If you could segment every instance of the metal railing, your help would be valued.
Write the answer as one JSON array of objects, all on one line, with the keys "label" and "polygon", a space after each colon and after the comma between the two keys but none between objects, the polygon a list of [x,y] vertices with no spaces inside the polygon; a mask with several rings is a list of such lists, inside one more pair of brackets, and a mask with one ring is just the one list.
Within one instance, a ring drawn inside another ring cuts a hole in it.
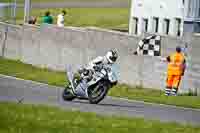
[{"label": "metal railing", "polygon": [[6,22],[9,23],[16,23],[16,17],[17,5],[16,0],[13,0],[13,2],[5,3],[0,3],[0,21]]}]

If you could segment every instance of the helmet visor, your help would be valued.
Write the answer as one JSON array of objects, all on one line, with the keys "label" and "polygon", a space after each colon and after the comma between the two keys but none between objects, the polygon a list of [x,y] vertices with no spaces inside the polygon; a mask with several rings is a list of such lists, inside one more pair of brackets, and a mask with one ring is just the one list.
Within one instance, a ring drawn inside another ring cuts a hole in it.
[{"label": "helmet visor", "polygon": [[116,56],[112,56],[108,58],[113,62],[114,62],[118,59],[117,58]]}]

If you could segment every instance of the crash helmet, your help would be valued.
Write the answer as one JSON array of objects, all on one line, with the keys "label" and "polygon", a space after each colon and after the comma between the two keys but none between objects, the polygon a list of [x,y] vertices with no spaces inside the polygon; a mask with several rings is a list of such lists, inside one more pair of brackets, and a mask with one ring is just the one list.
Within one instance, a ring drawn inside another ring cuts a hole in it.
[{"label": "crash helmet", "polygon": [[109,50],[106,55],[106,57],[109,63],[111,64],[115,63],[118,57],[117,51],[115,50]]},{"label": "crash helmet", "polygon": [[180,53],[181,51],[182,53],[182,48],[180,46],[176,46],[176,52]]}]

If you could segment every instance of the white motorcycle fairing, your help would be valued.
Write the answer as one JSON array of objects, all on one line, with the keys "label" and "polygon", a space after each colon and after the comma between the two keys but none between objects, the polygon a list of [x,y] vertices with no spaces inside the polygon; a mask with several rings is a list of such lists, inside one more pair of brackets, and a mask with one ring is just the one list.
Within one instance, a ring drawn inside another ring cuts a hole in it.
[{"label": "white motorcycle fairing", "polygon": [[67,75],[70,82],[71,83],[72,91],[76,96],[84,98],[88,98],[88,91],[87,89],[91,86],[95,84],[101,80],[106,77],[107,79],[110,83],[114,83],[118,81],[118,77],[116,71],[117,70],[116,67],[112,67],[115,65],[107,65],[103,67],[100,71],[95,71],[92,77],[92,80],[88,82],[87,81],[83,79],[76,87],[73,82],[74,78],[74,73],[76,72],[73,72],[72,68],[74,68],[70,65],[68,66],[67,67]]}]

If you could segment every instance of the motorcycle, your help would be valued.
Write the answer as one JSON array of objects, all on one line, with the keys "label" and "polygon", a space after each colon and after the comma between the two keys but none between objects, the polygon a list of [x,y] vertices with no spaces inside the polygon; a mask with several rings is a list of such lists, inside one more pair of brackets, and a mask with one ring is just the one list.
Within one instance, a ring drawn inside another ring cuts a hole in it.
[{"label": "motorcycle", "polygon": [[94,70],[87,70],[87,74],[89,78],[83,78],[84,76],[82,78],[78,79],[74,76],[76,74],[72,71],[72,67],[68,67],[67,70],[67,75],[68,79],[70,82],[65,88],[62,94],[63,99],[66,101],[71,101],[75,99],[75,98],[79,99],[83,99],[90,100],[88,101],[92,104],[97,104],[104,99],[108,92],[110,88],[117,84],[118,80],[118,76],[117,69],[116,65],[112,64],[114,65],[104,65],[96,67]]}]

